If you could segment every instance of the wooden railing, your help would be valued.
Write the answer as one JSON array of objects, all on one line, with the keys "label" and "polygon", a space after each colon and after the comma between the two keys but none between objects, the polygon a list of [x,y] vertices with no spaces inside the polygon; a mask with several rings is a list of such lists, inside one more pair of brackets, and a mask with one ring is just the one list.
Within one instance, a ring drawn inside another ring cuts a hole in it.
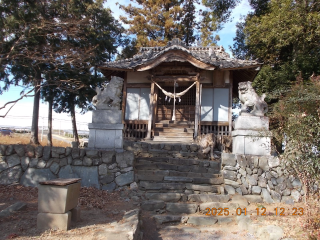
[{"label": "wooden railing", "polygon": [[229,123],[227,122],[201,122],[200,127],[200,133],[202,134],[213,133],[216,135],[231,135],[231,130],[229,130]]},{"label": "wooden railing", "polygon": [[129,139],[142,139],[146,138],[148,129],[148,121],[142,120],[137,120],[133,121],[125,120],[124,125],[124,138]]}]

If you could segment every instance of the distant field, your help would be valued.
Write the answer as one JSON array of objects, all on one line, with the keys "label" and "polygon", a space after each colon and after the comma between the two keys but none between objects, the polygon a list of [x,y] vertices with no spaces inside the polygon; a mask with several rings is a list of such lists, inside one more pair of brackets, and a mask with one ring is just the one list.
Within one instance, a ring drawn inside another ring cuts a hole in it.
[{"label": "distant field", "polygon": [[[15,133],[11,135],[13,136],[4,136],[0,135],[0,144],[29,144],[30,140],[30,134],[25,134]],[[70,147],[70,144],[66,142],[54,139],[53,140],[53,146],[60,147]],[[44,135],[43,137],[43,141],[41,141],[41,135],[39,135],[39,140],[41,145],[43,146],[47,146],[47,139]]]}]

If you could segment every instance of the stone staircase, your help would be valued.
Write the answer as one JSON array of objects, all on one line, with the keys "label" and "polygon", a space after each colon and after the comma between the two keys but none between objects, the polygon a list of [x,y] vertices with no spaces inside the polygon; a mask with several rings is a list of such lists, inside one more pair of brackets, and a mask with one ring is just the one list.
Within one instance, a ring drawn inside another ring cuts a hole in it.
[{"label": "stone staircase", "polygon": [[140,157],[136,159],[134,169],[135,167],[136,182],[138,183],[140,190],[148,192],[169,192],[190,194],[207,193],[217,193],[219,194],[224,192],[223,184],[224,182],[222,175],[220,173],[220,161],[211,161],[191,159],[185,159],[165,157]]},{"label": "stone staircase", "polygon": [[163,121],[156,123],[155,122],[154,137],[154,141],[163,142],[191,142],[193,141],[194,129],[194,122],[192,121],[175,121],[163,120]]}]

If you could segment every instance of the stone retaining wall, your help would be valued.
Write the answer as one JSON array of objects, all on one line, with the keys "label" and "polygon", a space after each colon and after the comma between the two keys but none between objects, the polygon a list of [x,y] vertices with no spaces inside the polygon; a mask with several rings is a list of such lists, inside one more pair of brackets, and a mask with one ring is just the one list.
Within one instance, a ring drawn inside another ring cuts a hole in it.
[{"label": "stone retaining wall", "polygon": [[289,171],[284,168],[278,157],[268,156],[241,155],[224,153],[221,155],[222,163],[222,173],[224,177],[225,189],[229,194],[233,194],[237,192],[243,195],[261,195],[266,203],[280,202],[284,202],[288,203],[293,201],[298,202],[300,197],[304,195],[304,191],[302,188],[302,184],[299,179],[289,173]]},{"label": "stone retaining wall", "polygon": [[58,178],[70,178],[77,177],[82,178],[82,186],[98,188],[111,191],[130,184],[134,182],[134,172],[133,170],[134,156],[133,152],[127,151],[119,153],[108,151],[102,151],[86,149],[73,148],[32,146],[33,145],[0,145],[0,184],[8,185],[18,182],[23,185],[28,186],[37,186],[39,181],[48,180]]},{"label": "stone retaining wall", "polygon": [[137,142],[126,140],[124,143],[124,150],[134,151],[135,156],[140,157],[163,157],[186,158],[201,159],[205,157],[198,152],[199,148],[199,145],[195,143],[184,144],[174,143],[163,143],[141,142]]}]

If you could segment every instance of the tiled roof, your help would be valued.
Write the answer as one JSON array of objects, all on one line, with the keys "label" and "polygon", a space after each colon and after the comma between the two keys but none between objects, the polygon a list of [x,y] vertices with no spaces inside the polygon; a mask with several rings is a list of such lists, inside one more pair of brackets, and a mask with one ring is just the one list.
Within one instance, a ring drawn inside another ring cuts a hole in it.
[{"label": "tiled roof", "polygon": [[172,51],[180,51],[189,55],[202,62],[217,67],[215,68],[224,69],[240,68],[249,67],[247,68],[259,66],[262,64],[256,61],[243,60],[231,58],[229,54],[225,52],[224,48],[222,46],[206,47],[201,47],[187,46],[179,39],[174,39],[168,43],[166,47],[141,47],[139,53],[133,56],[133,58],[110,62],[105,63],[99,67],[107,69],[109,68],[123,70],[133,70],[139,66],[146,65],[166,53]]}]

